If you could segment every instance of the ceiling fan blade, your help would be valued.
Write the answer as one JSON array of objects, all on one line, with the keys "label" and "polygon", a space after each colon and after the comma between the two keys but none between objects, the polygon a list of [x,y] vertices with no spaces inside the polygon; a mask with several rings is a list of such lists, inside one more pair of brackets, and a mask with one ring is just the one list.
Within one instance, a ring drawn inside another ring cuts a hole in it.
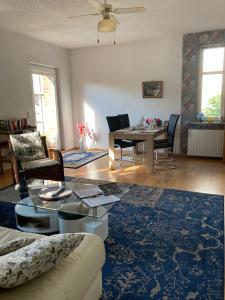
[{"label": "ceiling fan blade", "polygon": [[101,15],[101,12],[97,12],[99,13],[93,13],[78,15],[68,17],[69,19],[73,19],[83,17],[92,16],[96,16]]},{"label": "ceiling fan blade", "polygon": [[97,9],[102,10],[104,9],[104,6],[100,1],[96,0],[88,0],[88,2],[89,4]]},{"label": "ceiling fan blade", "polygon": [[143,12],[147,9],[143,7],[131,7],[129,8],[120,8],[114,9],[114,11],[113,12],[117,14],[122,14],[137,13]]}]

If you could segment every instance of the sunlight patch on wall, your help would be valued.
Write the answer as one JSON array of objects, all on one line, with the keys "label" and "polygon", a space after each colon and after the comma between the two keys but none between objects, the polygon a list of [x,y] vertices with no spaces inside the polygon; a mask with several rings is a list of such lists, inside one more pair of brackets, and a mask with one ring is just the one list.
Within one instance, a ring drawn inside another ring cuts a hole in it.
[{"label": "sunlight patch on wall", "polygon": [[87,148],[95,148],[96,144],[95,124],[95,113],[93,109],[89,106],[85,100],[84,103],[84,121],[88,126],[92,134],[92,136],[91,137],[87,136],[86,139],[86,144]]}]

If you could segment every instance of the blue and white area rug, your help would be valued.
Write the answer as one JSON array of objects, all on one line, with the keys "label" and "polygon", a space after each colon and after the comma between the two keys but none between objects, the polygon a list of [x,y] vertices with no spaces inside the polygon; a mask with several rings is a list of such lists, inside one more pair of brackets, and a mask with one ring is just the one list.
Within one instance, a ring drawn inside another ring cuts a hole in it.
[{"label": "blue and white area rug", "polygon": [[89,152],[80,152],[79,150],[76,150],[72,151],[63,153],[63,157],[64,167],[67,168],[75,168],[75,169],[87,164],[108,154],[108,152],[99,151]]},{"label": "blue and white area rug", "polygon": [[104,292],[103,299],[154,299],[161,300],[220,299],[224,299],[224,239],[223,196],[211,195],[174,190],[164,190],[157,201],[151,200],[151,193],[145,198],[149,188],[136,186],[126,198],[112,209],[110,219],[110,234],[106,244],[107,262],[104,269]]},{"label": "blue and white area rug", "polygon": [[[133,300],[137,299],[178,300],[190,300],[194,299],[207,300],[222,300],[224,295],[224,196],[214,195],[151,187],[132,185],[129,191],[119,203],[115,204],[110,211],[109,220],[109,235],[105,243],[106,249],[106,262],[103,269],[103,293],[102,300]],[[9,205],[1,215],[1,222],[5,226],[14,228],[13,217],[13,209]],[[67,178],[74,181],[100,183],[97,181]],[[2,207],[6,204],[1,204],[0,211]]]}]

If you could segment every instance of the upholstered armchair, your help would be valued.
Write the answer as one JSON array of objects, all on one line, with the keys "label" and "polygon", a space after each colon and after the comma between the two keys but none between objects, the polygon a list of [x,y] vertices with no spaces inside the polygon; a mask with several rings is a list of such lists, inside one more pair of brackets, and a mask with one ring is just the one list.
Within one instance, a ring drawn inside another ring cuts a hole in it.
[{"label": "upholstered armchair", "polygon": [[38,132],[34,132],[30,133],[15,135],[10,135],[10,145],[12,153],[12,162],[14,178],[15,183],[19,183],[19,176],[20,170],[24,170],[26,179],[34,178],[39,179],[53,180],[60,181],[64,181],[64,174],[62,154],[59,150],[51,149],[48,151],[46,143],[46,137],[41,137]]}]

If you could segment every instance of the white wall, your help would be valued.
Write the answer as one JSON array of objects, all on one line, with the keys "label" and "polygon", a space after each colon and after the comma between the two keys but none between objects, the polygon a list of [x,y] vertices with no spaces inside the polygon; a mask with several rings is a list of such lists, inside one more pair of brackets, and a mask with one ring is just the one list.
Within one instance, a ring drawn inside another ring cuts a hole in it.
[{"label": "white wall", "polygon": [[62,146],[69,148],[74,146],[74,130],[71,100],[71,94],[69,58],[68,51],[59,47],[27,37],[23,35],[0,29],[0,119],[17,118],[27,117],[26,113],[33,111],[30,67],[29,62],[51,66],[57,68],[58,82],[59,107],[61,124],[62,138]]},{"label": "white wall", "polygon": [[[142,116],[160,117],[164,120],[168,119],[170,113],[180,113],[181,105],[182,41],[182,36],[170,36],[166,38],[122,44],[114,46],[105,46],[74,50],[70,51],[70,61],[68,51],[59,47],[27,37],[23,35],[0,29],[0,119],[17,118],[26,117],[26,113],[33,110],[30,70],[30,62],[57,67],[58,73],[59,107],[62,130],[62,138],[63,146],[67,148],[73,147],[75,142],[74,136],[76,133],[76,142],[78,146],[78,136],[73,128],[75,123],[85,120],[84,107],[85,102],[89,117],[88,120],[90,124],[94,123],[97,136],[97,148],[108,148],[108,129],[105,116],[123,113],[129,113],[132,124],[137,123]],[[150,80],[164,80],[164,99],[142,99],[141,82]],[[177,130],[176,151],[179,151],[179,134]],[[71,77],[72,79],[72,106],[71,103]]]},{"label": "white wall", "polygon": [[[135,42],[113,46],[96,47],[76,50],[71,50],[72,97],[75,122],[83,121],[85,116],[84,107],[86,103],[91,116],[89,119],[91,123],[95,122],[95,130],[98,138],[97,143],[98,148],[108,148],[108,128],[105,117],[109,115],[128,113],[132,124],[136,123],[140,120],[141,116],[159,117],[164,120],[168,120],[170,113],[180,113],[181,109],[181,84],[182,62],[182,36],[169,36],[168,38]],[[164,95],[163,99],[142,99],[142,81],[149,81],[151,80],[160,80],[164,81]],[[177,130],[175,151],[179,152],[179,130]]]}]

